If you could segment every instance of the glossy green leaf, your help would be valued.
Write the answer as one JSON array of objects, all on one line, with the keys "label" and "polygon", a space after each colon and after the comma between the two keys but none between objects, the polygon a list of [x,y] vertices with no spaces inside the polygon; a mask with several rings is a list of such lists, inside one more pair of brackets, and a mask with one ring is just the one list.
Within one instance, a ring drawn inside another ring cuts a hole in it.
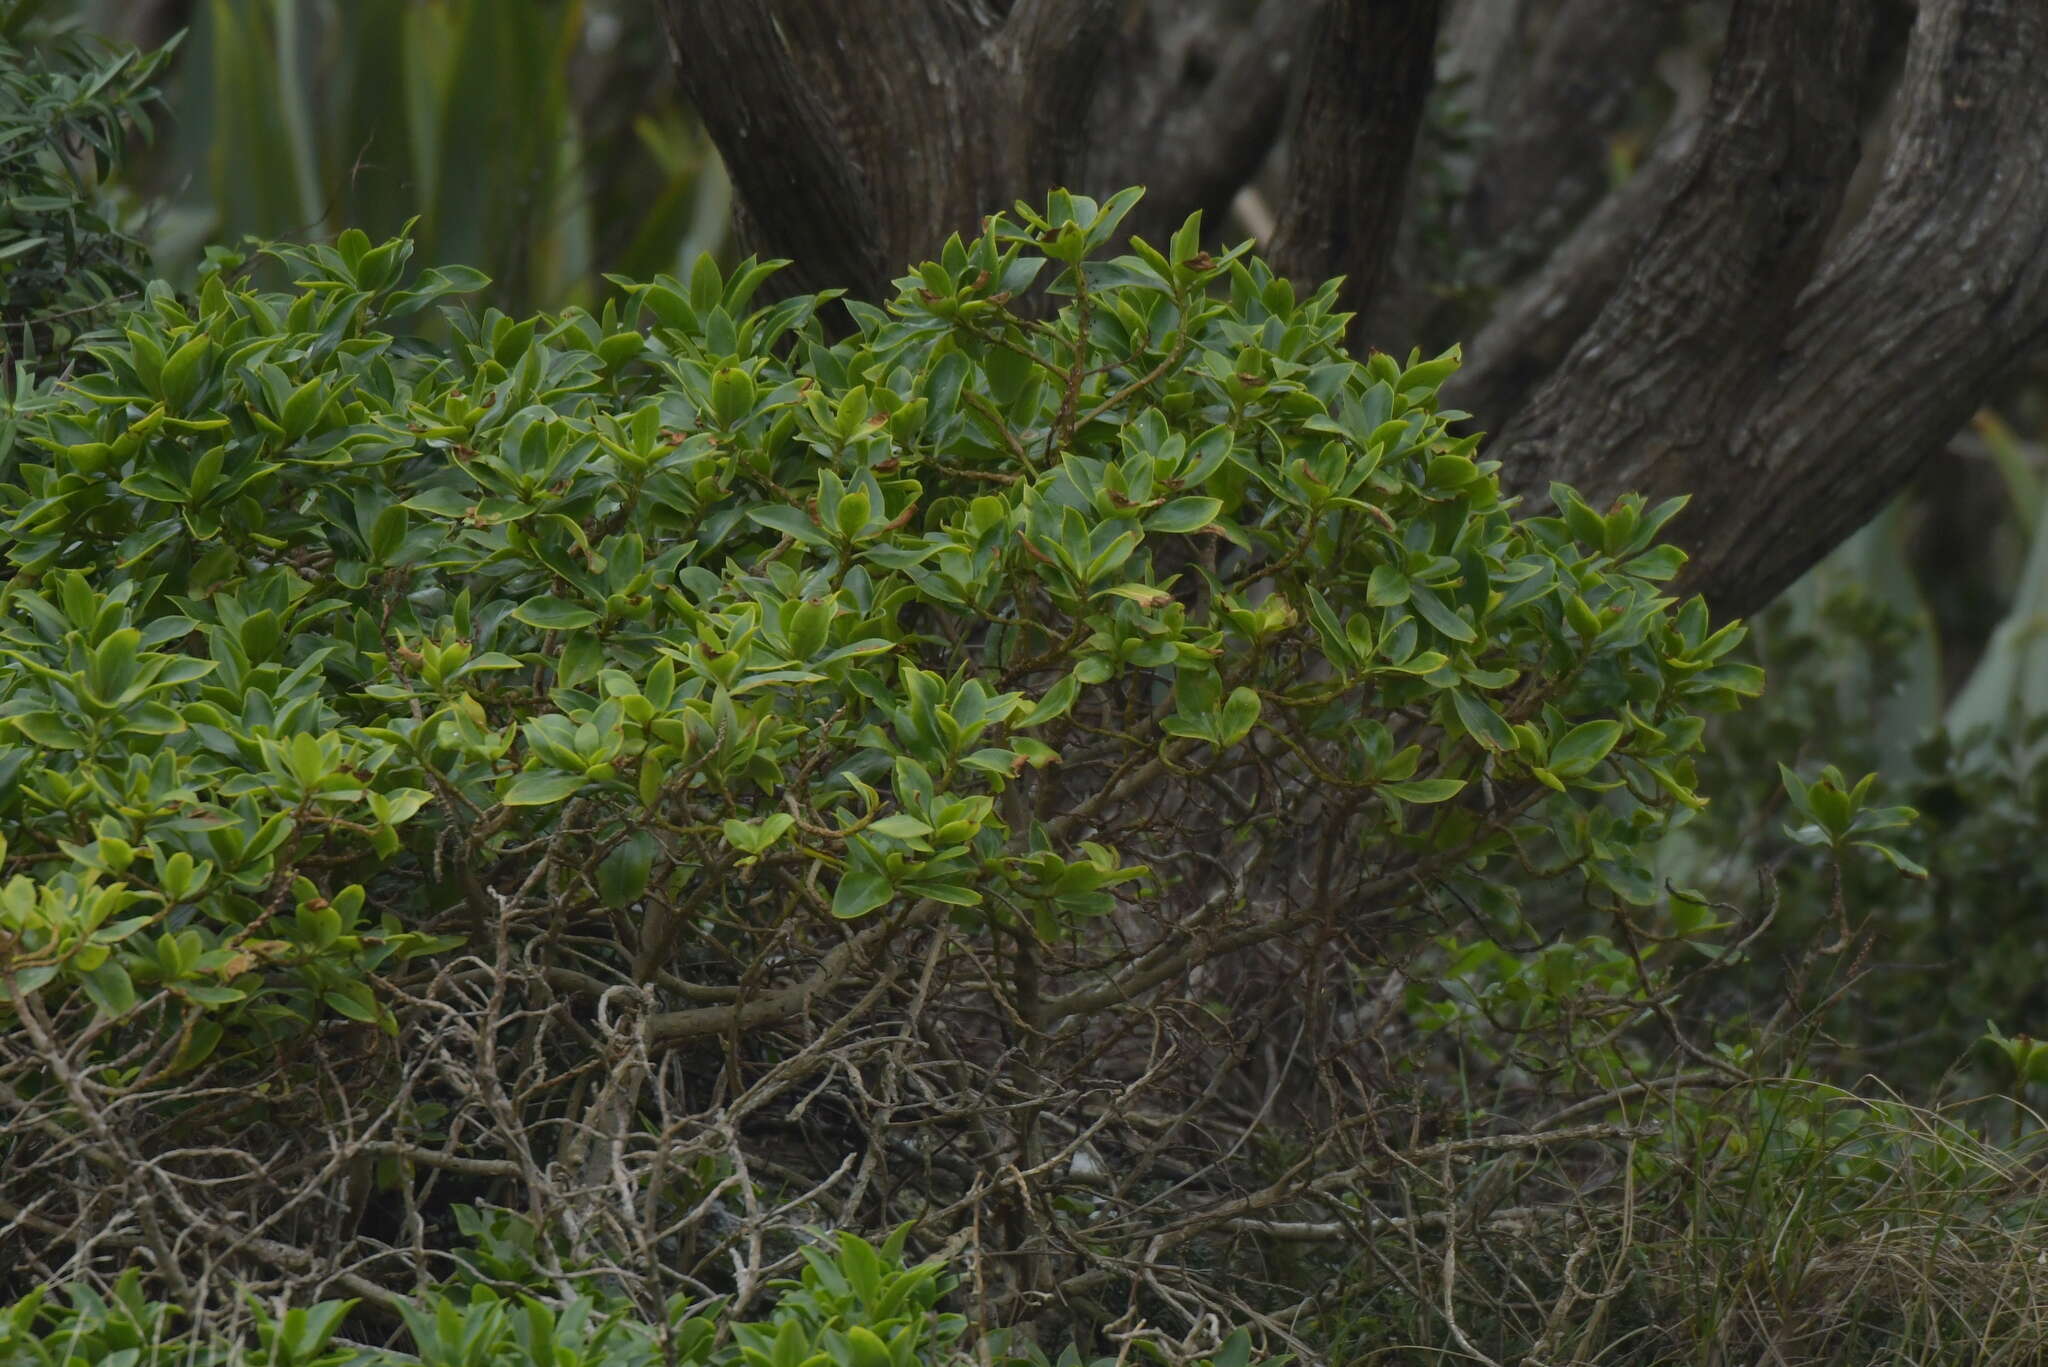
[{"label": "glossy green leaf", "polygon": [[832,903],[833,916],[843,919],[857,919],[888,903],[894,895],[893,887],[884,875],[869,871],[851,871],[842,876],[834,892]]},{"label": "glossy green leaf", "polygon": [[513,609],[512,616],[529,625],[546,630],[557,631],[577,630],[594,625],[600,620],[600,615],[590,609],[554,598],[542,596],[529,599]]},{"label": "glossy green leaf", "polygon": [[1425,804],[1441,803],[1457,796],[1466,786],[1464,780],[1439,778],[1378,783],[1377,790],[1404,801]]},{"label": "glossy green leaf", "polygon": [[1548,769],[1562,777],[1577,777],[1588,772],[1611,752],[1624,732],[1621,723],[1609,720],[1597,720],[1580,724],[1552,742],[1549,748]]},{"label": "glossy green leaf", "polygon": [[520,774],[506,789],[501,799],[506,806],[545,806],[561,802],[582,789],[589,782],[585,776],[540,770]]},{"label": "glossy green leaf", "polygon": [[652,832],[643,830],[635,832],[622,841],[598,864],[597,875],[599,894],[607,906],[625,907],[640,899],[648,887],[653,861],[658,851],[658,845]]}]

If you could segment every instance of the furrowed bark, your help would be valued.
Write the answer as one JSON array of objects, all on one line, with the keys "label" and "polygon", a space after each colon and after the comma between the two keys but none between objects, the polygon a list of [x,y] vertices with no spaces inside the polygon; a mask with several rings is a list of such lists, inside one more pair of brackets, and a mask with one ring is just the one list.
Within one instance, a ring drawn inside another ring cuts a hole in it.
[{"label": "furrowed bark", "polygon": [[787,287],[808,290],[836,287],[878,292],[890,278],[884,243],[886,228],[857,152],[841,129],[840,111],[812,79],[778,28],[772,5],[730,5],[711,0],[673,0],[662,9],[678,73],[724,161],[760,251],[792,258]]},{"label": "furrowed bark", "polygon": [[680,76],[726,162],[741,205],[751,248],[794,259],[784,288],[843,288],[864,299],[885,296],[895,275],[933,252],[951,231],[972,231],[983,214],[1045,187],[1025,188],[1057,168],[1059,138],[1086,121],[1065,112],[1085,105],[1095,69],[1089,42],[1113,16],[1113,0],[1032,0],[1004,21],[984,7],[888,0],[836,0],[831,6],[784,0],[737,6],[713,0],[665,0],[663,7]]},{"label": "furrowed bark", "polygon": [[[1028,123],[1030,142],[1021,163],[1029,180],[1011,198],[1034,196],[1065,181],[1081,163],[1094,132],[1089,116],[1111,39],[1117,28],[1118,6],[1110,0],[1022,0],[1008,22],[1003,42],[1014,63],[1016,97]],[[1007,206],[1008,200],[986,206],[988,210]]]},{"label": "furrowed bark", "polygon": [[[1729,613],[1758,608],[1877,512],[1958,429],[2004,372],[2048,336],[2048,107],[2026,74],[2048,59],[2048,13],[2021,0],[1929,0],[1920,7],[1894,103],[1896,132],[1872,203],[1849,228],[1830,224],[1851,164],[1845,144],[1856,88],[1848,66],[1818,54],[1847,54],[1862,35],[1800,26],[1865,22],[1863,7],[1784,6],[1774,60],[1763,5],[1739,6],[1711,108],[1667,206],[1649,223],[1622,287],[1495,447],[1512,488],[1539,496],[1552,478],[1573,484],[1597,503],[1629,489],[1694,497],[1672,534],[1694,557],[1680,588],[1705,591]],[[1536,335],[1565,331],[1561,318],[1599,288],[1591,247],[1575,264],[1567,247],[1536,292],[1515,300],[1475,344],[1476,365],[1453,399],[1486,417],[1512,409]],[[1788,86],[1783,115],[1760,121],[1741,92],[1761,93]],[[1776,77],[1740,73],[1776,61]],[[1572,265],[1591,274],[1570,289]]]},{"label": "furrowed bark", "polygon": [[1907,59],[1900,131],[1872,207],[1840,243],[1802,298],[1793,327],[1765,360],[1767,383],[1739,419],[1680,535],[1698,553],[1691,579],[1735,610],[1749,610],[1785,587],[1825,552],[1869,520],[1961,428],[1997,379],[2048,340],[2048,100],[2042,99],[2038,74],[2048,62],[2048,12],[2032,0],[1924,0]]},{"label": "furrowed bark", "polygon": [[796,261],[782,284],[795,289],[848,288],[856,297],[877,298],[907,265],[931,255],[951,231],[972,231],[983,215],[1060,185],[1100,196],[1137,182],[1149,190],[1128,229],[1159,238],[1198,208],[1218,213],[1262,165],[1277,135],[1299,51],[1326,0],[1263,4],[1247,20],[1220,3],[1125,5],[1116,0],[1022,0],[1013,7],[934,0],[847,0],[827,6],[782,0],[739,6],[704,0],[663,0],[678,71],[732,174],[748,246]]},{"label": "furrowed bark", "polygon": [[[1746,567],[1716,555],[1715,482],[1730,477],[1724,461],[1741,416],[1768,383],[1799,292],[1810,278],[1855,165],[1862,89],[1868,71],[1869,13],[1862,5],[1814,5],[1805,0],[1737,0],[1702,130],[1621,285],[1554,376],[1541,386],[1495,451],[1512,489],[1539,493],[1552,479],[1574,484],[1596,501],[1633,488],[1654,495],[1695,491],[1707,507],[1675,530],[1679,541],[1700,550],[1719,602],[1753,593]],[[1740,479],[1735,514],[1757,491]]]},{"label": "furrowed bark", "polygon": [[714,0],[665,0],[662,9],[684,85],[724,158],[736,190],[750,248],[795,261],[782,286],[807,290],[839,287],[867,300],[885,296],[895,275],[935,251],[950,232],[972,232],[985,214],[1072,180],[1091,135],[1090,111],[1120,11],[1116,0],[1024,0],[1011,9],[934,0],[836,0],[831,6],[784,0],[737,6]]},{"label": "furrowed bark", "polygon": [[1348,310],[1362,313],[1377,292],[1400,229],[1408,173],[1433,76],[1439,0],[1332,0],[1313,32],[1301,91],[1290,124],[1290,187],[1269,254],[1279,271],[1314,281],[1337,273],[1347,277],[1339,298]]},{"label": "furrowed bark", "polygon": [[1508,83],[1516,66],[1511,56],[1524,23],[1524,12],[1530,0],[1447,0],[1440,26],[1441,72],[1448,80],[1459,83],[1465,105],[1489,116],[1510,97]]}]

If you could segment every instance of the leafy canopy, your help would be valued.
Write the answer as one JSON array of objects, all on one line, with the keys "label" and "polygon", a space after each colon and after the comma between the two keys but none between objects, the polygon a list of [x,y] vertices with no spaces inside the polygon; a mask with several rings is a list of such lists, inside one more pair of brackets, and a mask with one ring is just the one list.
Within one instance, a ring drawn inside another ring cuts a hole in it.
[{"label": "leafy canopy", "polygon": [[[1718,662],[1737,634],[1659,595],[1681,557],[1653,537],[1675,508],[1625,500],[1603,516],[1559,489],[1560,517],[1519,520],[1434,395],[1457,361],[1346,357],[1329,288],[1303,301],[1255,261],[1198,252],[1193,224],[1167,249],[1092,262],[1134,195],[1100,205],[1065,196],[921,267],[888,310],[849,305],[856,331],[835,345],[819,329],[821,295],[752,307],[773,262],[630,286],[602,313],[516,319],[451,311],[447,346],[396,335],[398,322],[479,280],[449,269],[404,284],[405,241],[273,250],[290,283],[271,291],[223,269],[189,303],[158,287],[87,376],[47,399],[7,458],[4,804],[24,871],[4,891],[23,991],[74,983],[110,1015],[177,1021],[188,1007],[264,1035],[334,1012],[382,1020],[368,972],[449,942],[426,933],[466,897],[488,914],[509,864],[540,861],[552,892],[574,904],[634,905],[655,887],[683,908],[858,918],[919,901],[1065,935],[1140,872],[1085,832],[1115,825],[1101,800],[1051,813],[1013,799],[1043,768],[1085,757],[1101,794],[1264,758],[1341,797],[1362,849],[1404,849],[1450,880],[1544,847],[1630,901],[1654,895],[1634,847],[1650,808],[1686,802],[1695,709],[1756,688],[1753,670]],[[1051,266],[1063,313],[1039,322],[1005,308]],[[451,839],[477,877],[435,876]],[[1636,803],[1576,801],[1615,788]]]},{"label": "leafy canopy", "polygon": [[[601,310],[515,318],[458,302],[484,282],[462,267],[410,273],[406,239],[217,255],[194,298],[155,285],[117,333],[83,347],[79,378],[21,388],[1,424],[0,819],[9,836],[0,911],[9,1066],[51,1127],[22,1132],[20,1155],[80,1122],[61,1070],[95,1068],[93,1098],[149,1151],[223,1152],[267,1123],[334,1126],[322,1062],[368,1025],[398,1041],[349,1097],[387,1157],[464,1137],[469,1152],[531,1152],[548,1120],[454,1094],[409,1101],[408,1060],[440,1047],[468,974],[528,974],[603,1019],[627,988],[648,1050],[799,1025],[823,997],[866,1011],[903,969],[882,947],[911,930],[975,964],[932,1008],[973,1011],[993,983],[1039,1031],[1125,1012],[1203,962],[1320,920],[1383,928],[1389,957],[1429,951],[1413,923],[1478,917],[1506,943],[1527,930],[1519,886],[1559,878],[1600,906],[1654,904],[1653,842],[1690,812],[1701,716],[1759,688],[1758,672],[1725,659],[1741,631],[1663,593],[1683,557],[1655,539],[1680,502],[1595,509],[1560,487],[1554,516],[1522,517],[1437,392],[1458,357],[1349,356],[1332,286],[1304,297],[1243,251],[1204,252],[1193,220],[1167,244],[1104,259],[1136,191],[1100,203],[1059,192],[914,270],[885,309],[813,295],[759,302],[776,262],[631,283]],[[181,1191],[216,1232],[298,1196],[255,1160]],[[683,1179],[644,1203],[663,1222],[712,1218],[711,1187]],[[139,1169],[117,1163],[68,1187],[78,1218]],[[566,1079],[586,1070],[580,1035],[533,1035]],[[607,1226],[563,1215],[559,1234],[592,1259]],[[973,1206],[933,1200],[939,1227]]]}]

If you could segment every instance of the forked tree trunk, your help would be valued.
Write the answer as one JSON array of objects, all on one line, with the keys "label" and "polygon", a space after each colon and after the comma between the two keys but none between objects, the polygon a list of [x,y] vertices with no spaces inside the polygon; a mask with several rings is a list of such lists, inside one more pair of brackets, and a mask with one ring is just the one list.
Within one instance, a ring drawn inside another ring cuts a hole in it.
[{"label": "forked tree trunk", "polygon": [[[1467,245],[1505,242],[1507,295],[1469,347],[1469,370],[1451,396],[1491,429],[1511,486],[1534,494],[1562,478],[1598,502],[1630,489],[1696,496],[1673,533],[1695,556],[1689,582],[1732,612],[1756,608],[1869,518],[1960,425],[2000,375],[2048,331],[2048,33],[2042,0],[1918,0],[1881,188],[1854,224],[1837,222],[1883,65],[1871,55],[1876,0],[1733,0],[1705,114],[1668,134],[1630,181],[1586,213],[1604,178],[1590,165],[1673,20],[1669,0],[1557,0],[1548,29],[1524,32],[1531,0],[1465,0],[1454,41],[1471,44],[1483,105],[1508,114],[1473,174],[1473,199],[1437,227]],[[1152,189],[1137,230],[1152,238],[1191,209],[1218,207],[1255,175],[1277,137],[1288,150],[1271,253],[1298,277],[1347,276],[1346,304],[1365,312],[1388,284],[1440,29],[1438,0],[1266,0],[1248,15],[1226,0],[661,0],[680,73],[729,165],[751,246],[798,262],[792,284],[881,296],[894,276],[989,211],[1060,185],[1099,194],[1136,182]],[[1374,334],[1357,341],[1404,349],[1407,338]]]},{"label": "forked tree trunk", "polygon": [[[1316,0],[1264,5],[1245,22],[1222,0],[1136,7],[1116,0],[834,0],[830,5],[798,0],[663,0],[662,10],[679,74],[725,159],[739,198],[742,236],[751,249],[792,259],[790,288],[840,287],[870,299],[955,231],[971,231],[985,214],[1058,186],[1100,195],[1143,182],[1149,195],[1129,224],[1133,231],[1157,241],[1197,208],[1217,214],[1262,165],[1281,127],[1296,58],[1325,8]],[[1406,161],[1420,102],[1402,111],[1409,133],[1391,140]],[[1404,49],[1381,53],[1414,67]]]}]

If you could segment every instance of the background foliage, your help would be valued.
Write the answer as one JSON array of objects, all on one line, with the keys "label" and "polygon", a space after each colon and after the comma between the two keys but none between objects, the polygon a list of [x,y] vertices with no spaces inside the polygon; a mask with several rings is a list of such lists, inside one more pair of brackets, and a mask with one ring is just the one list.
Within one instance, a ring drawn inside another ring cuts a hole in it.
[{"label": "background foliage", "polygon": [[663,43],[649,41],[642,7],[629,0],[183,0],[143,4],[67,0],[36,5],[45,26],[61,21],[153,42],[188,25],[167,89],[177,114],[172,130],[133,169],[130,182],[158,202],[147,233],[163,271],[188,281],[205,244],[257,237],[323,238],[351,225],[385,238],[417,217],[413,236],[430,260],[476,265],[491,277],[494,301],[513,310],[594,300],[607,270],[642,276],[678,269],[725,242],[729,196],[721,168],[676,92]]},{"label": "background foliage", "polygon": [[111,317],[119,301],[137,296],[149,267],[141,244],[130,234],[127,214],[108,184],[136,141],[152,131],[155,80],[170,52],[146,55],[74,35],[26,41],[18,25],[0,24],[0,181],[7,193],[0,205],[0,355],[14,375],[0,374],[0,386],[22,383],[21,372],[48,375],[63,366],[74,343]]}]

